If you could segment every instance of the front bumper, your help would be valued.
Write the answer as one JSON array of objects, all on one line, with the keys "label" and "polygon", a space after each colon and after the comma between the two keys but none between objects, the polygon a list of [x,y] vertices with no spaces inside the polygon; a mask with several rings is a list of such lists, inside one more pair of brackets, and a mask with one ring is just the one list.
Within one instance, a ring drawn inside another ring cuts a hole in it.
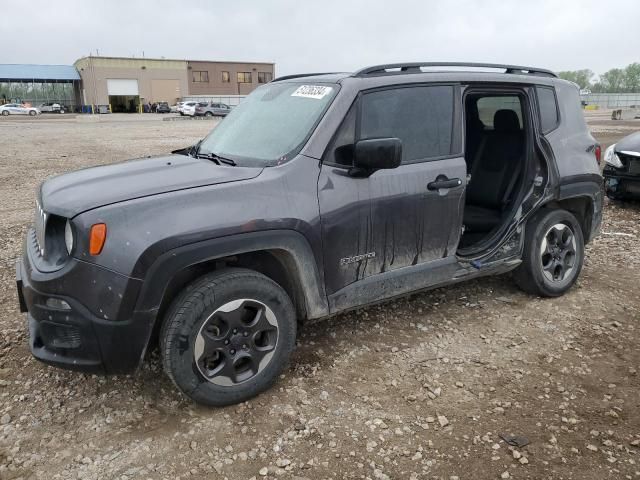
[{"label": "front bumper", "polygon": [[47,364],[69,369],[95,373],[127,373],[135,370],[142,360],[155,321],[156,311],[136,312],[133,307],[141,281],[126,277],[101,267],[74,259],[70,260],[68,265],[56,272],[44,273],[34,268],[29,250],[25,247],[25,253],[16,266],[16,279],[21,312],[26,312],[30,334],[29,343],[33,356]]},{"label": "front bumper", "polygon": [[605,190],[608,195],[614,197],[635,197],[640,198],[640,175],[636,175],[625,173],[621,173],[617,172],[613,169],[605,168],[603,173]]}]

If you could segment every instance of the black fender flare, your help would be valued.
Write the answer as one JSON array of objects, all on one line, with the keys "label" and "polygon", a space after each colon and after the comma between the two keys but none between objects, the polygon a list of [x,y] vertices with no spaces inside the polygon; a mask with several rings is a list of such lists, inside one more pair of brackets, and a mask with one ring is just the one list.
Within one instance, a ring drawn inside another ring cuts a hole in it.
[{"label": "black fender flare", "polygon": [[312,248],[306,238],[300,233],[293,230],[269,230],[266,231],[243,233],[196,242],[174,248],[163,253],[156,258],[146,271],[135,310],[139,312],[158,310],[161,304],[167,288],[173,277],[179,272],[193,265],[239,254],[272,250],[280,251],[289,255],[295,266],[297,276],[296,281],[301,283],[307,318],[317,318],[329,315],[328,304],[322,278],[322,271],[316,263]]},{"label": "black fender flare", "polygon": [[603,182],[603,177],[598,174],[580,174],[562,178],[559,184],[558,200],[564,200],[570,198],[589,196],[592,200],[596,200],[602,194]]},{"label": "black fender flare", "polygon": [[604,190],[603,177],[598,174],[580,174],[563,178],[560,183],[558,189],[558,195],[556,200],[562,202],[574,199],[587,198],[591,200],[592,208],[590,214],[589,223],[590,227],[589,231],[584,232],[585,244],[591,241],[599,232],[602,220],[604,199]]}]

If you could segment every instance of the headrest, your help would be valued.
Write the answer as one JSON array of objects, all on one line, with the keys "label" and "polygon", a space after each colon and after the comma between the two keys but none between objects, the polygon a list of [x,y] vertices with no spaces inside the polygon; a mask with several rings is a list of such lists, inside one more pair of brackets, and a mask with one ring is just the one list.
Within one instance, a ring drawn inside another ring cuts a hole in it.
[{"label": "headrest", "polygon": [[514,132],[520,130],[520,125],[518,117],[515,111],[507,109],[502,109],[495,112],[493,125],[495,131],[508,132]]}]

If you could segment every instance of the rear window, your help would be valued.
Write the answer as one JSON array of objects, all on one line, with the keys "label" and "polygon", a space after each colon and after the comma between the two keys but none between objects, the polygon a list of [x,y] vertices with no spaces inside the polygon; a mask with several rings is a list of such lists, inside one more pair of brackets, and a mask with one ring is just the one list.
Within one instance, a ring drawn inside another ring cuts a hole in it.
[{"label": "rear window", "polygon": [[454,91],[452,86],[421,86],[390,89],[370,93],[363,95],[359,139],[397,137],[403,142],[403,163],[410,163],[430,158],[446,156],[451,154],[453,120]]},{"label": "rear window", "polygon": [[478,113],[481,121],[487,129],[493,129],[493,124],[495,113],[499,110],[512,110],[517,114],[520,127],[523,125],[522,118],[522,110],[519,97],[514,95],[508,96],[488,96],[479,98],[477,102]]},{"label": "rear window", "polygon": [[536,89],[539,107],[541,129],[543,133],[547,133],[555,129],[559,122],[558,110],[556,96],[553,88],[537,86]]}]

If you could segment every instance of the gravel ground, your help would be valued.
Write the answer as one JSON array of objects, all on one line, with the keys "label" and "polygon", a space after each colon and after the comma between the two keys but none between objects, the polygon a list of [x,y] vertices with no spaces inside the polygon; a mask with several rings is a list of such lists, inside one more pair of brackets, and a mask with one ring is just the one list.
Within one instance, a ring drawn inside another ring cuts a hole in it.
[{"label": "gravel ground", "polygon": [[[155,117],[112,117],[105,122],[77,121],[72,118],[0,119],[0,439],[0,479],[175,479],[179,478],[390,479],[543,479],[603,479],[640,478],[639,311],[640,203],[606,203],[603,233],[588,247],[584,270],[577,285],[561,299],[539,299],[519,292],[508,275],[443,288],[305,326],[290,366],[272,390],[247,403],[222,409],[197,407],[177,393],[163,373],[154,352],[135,376],[100,377],[63,371],[40,364],[29,355],[25,317],[18,312],[13,265],[32,214],[35,186],[49,176],[82,167],[164,152],[193,143],[214,125],[208,121],[161,122]],[[601,115],[590,119],[594,133],[605,146],[640,126],[640,122],[618,124]],[[512,434],[527,438],[528,446],[511,447],[500,437]]]}]

